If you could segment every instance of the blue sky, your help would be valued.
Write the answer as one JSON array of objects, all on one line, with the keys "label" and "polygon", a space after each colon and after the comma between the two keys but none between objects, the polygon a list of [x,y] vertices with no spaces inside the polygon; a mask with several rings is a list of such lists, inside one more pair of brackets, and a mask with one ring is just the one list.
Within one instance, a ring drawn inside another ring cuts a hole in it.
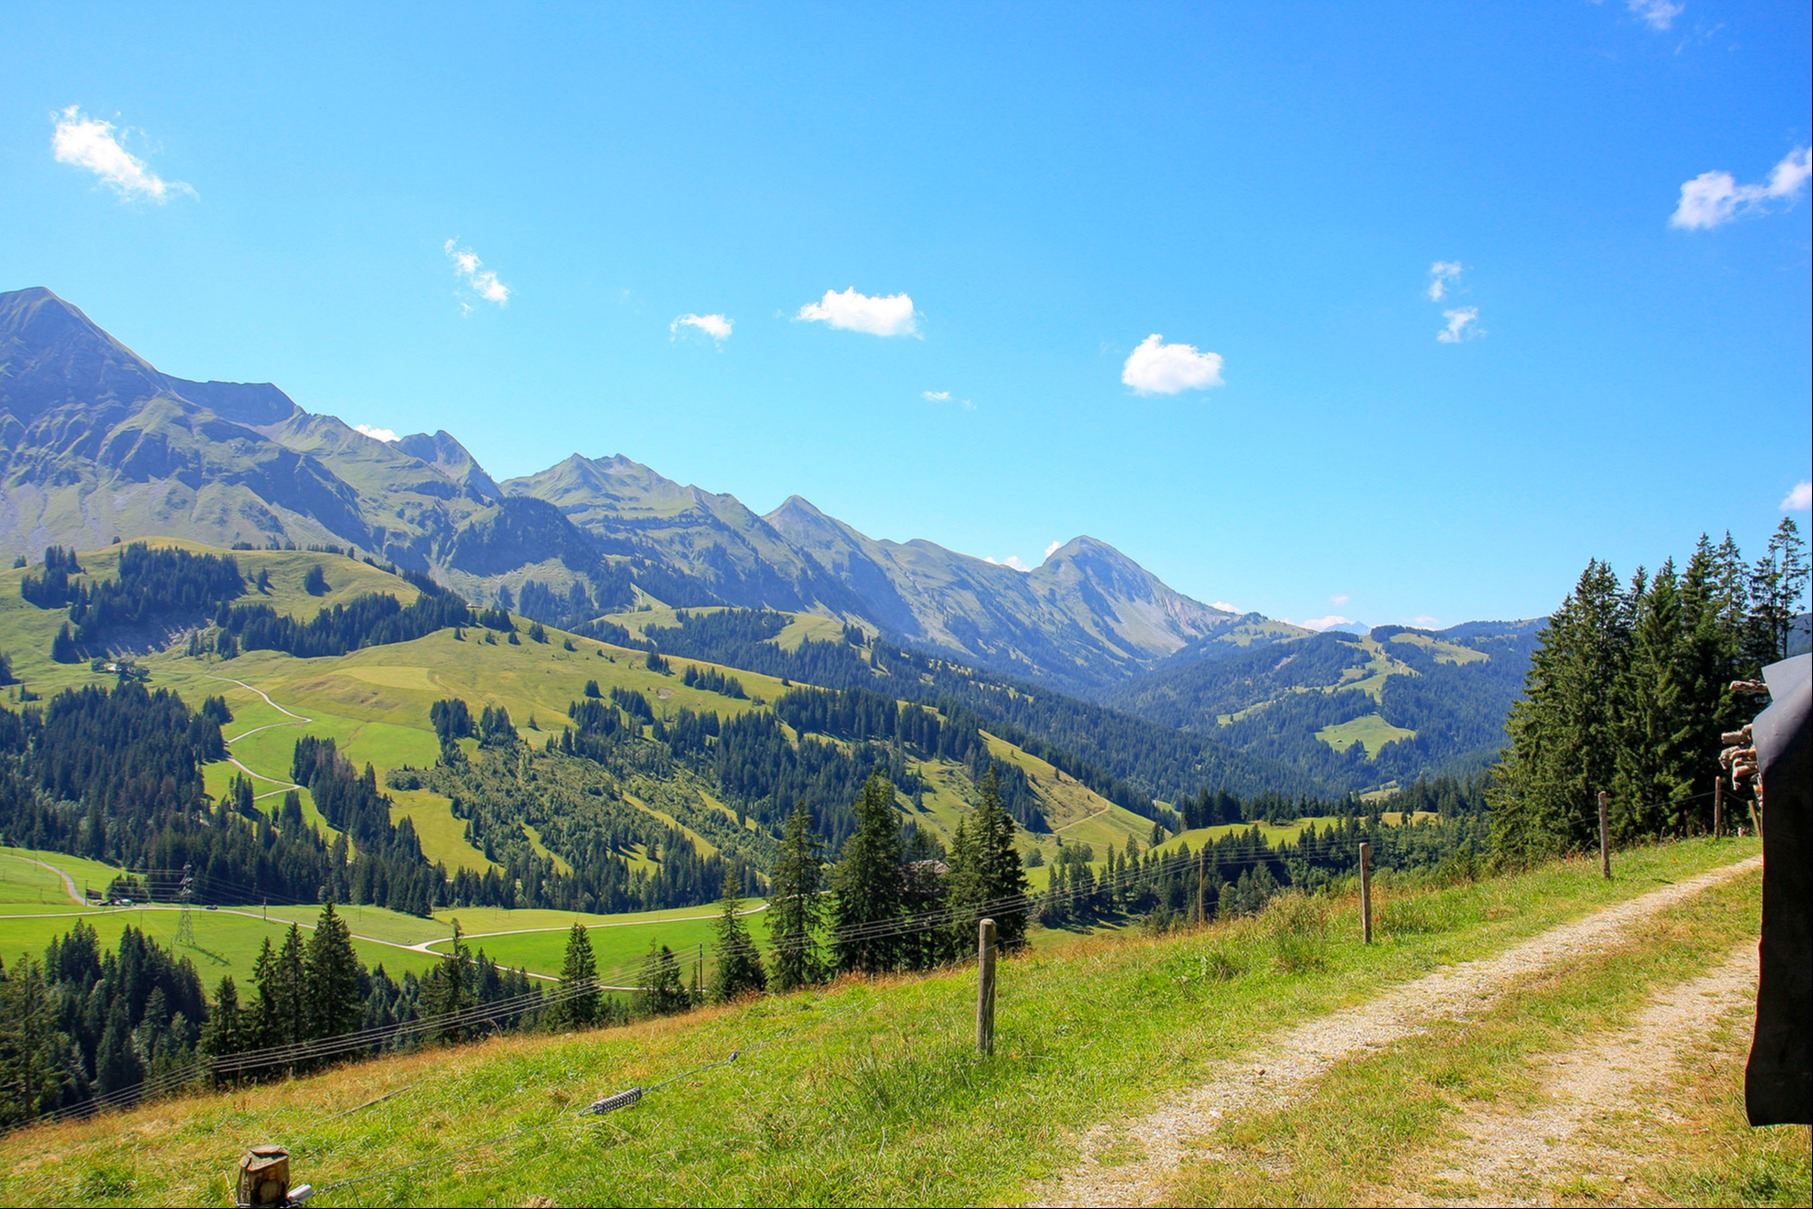
[{"label": "blue sky", "polygon": [[1049,544],[1086,533],[1111,542],[1189,595],[1289,618],[1443,623],[1550,612],[1592,555],[1629,572],[1728,528],[1754,556],[1786,510],[1805,526],[1811,444],[1808,6],[1565,0],[1544,6],[695,6],[174,8],[31,4],[11,9],[0,74],[0,289],[48,285],[169,373],[276,382],[306,408],[397,433],[448,428],[500,478],[536,471],[571,453],[623,454],[766,511],[795,492],[871,534],[1036,564]]}]

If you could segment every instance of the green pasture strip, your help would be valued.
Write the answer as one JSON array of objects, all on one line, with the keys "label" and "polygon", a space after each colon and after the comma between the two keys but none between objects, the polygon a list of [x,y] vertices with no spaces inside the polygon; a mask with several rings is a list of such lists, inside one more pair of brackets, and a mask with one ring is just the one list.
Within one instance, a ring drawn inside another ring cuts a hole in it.
[{"label": "green pasture strip", "polygon": [[[1538,1104],[1543,1058],[1593,1044],[1598,1037],[1628,1025],[1658,991],[1690,980],[1723,962],[1737,943],[1756,936],[1760,913],[1760,876],[1753,871],[1633,926],[1624,942],[1533,975],[1467,1021],[1437,1020],[1421,1035],[1339,1062],[1301,1099],[1276,1112],[1238,1118],[1200,1140],[1201,1158],[1188,1164],[1167,1190],[1167,1199],[1182,1204],[1286,1204],[1389,1203],[1422,1194],[1444,1201],[1511,1196],[1519,1203],[1549,1203],[1565,1189],[1537,1183],[1505,1189],[1479,1187],[1443,1159],[1469,1111],[1525,1110]],[[1415,911],[1406,920],[1415,930],[1444,929],[1451,921],[1439,913]],[[1654,1141],[1627,1137],[1625,1144],[1642,1153]]]},{"label": "green pasture strip", "polygon": [[1355,743],[1362,744],[1369,758],[1376,757],[1381,749],[1389,743],[1415,737],[1417,731],[1392,725],[1376,712],[1338,724],[1323,727],[1316,732],[1316,738],[1327,744],[1338,753],[1344,753]]},{"label": "green pasture strip", "polygon": [[[1365,999],[1440,965],[1488,955],[1557,924],[1755,851],[1755,843],[1695,841],[1620,853],[1617,880],[1600,879],[1595,861],[1566,861],[1517,876],[1412,893],[1433,926],[1363,949],[1354,929],[1332,927],[1320,967],[1290,974],[1272,959],[1279,911],[1172,937],[1092,940],[1006,962],[1001,969],[995,1056],[979,1058],[973,1047],[974,973],[963,968],[924,978],[840,983],[822,992],[757,1000],[743,1007],[561,1039],[523,1039],[351,1068],[242,1095],[209,1095],[124,1116],[17,1134],[0,1141],[0,1201],[147,1204],[212,1202],[241,1147],[256,1140],[288,1144],[296,1178],[322,1186],[357,1176],[364,1182],[319,1196],[319,1204],[486,1204],[546,1197],[559,1204],[1018,1203],[1077,1161],[1077,1138],[1092,1125],[1138,1113],[1271,1032]],[[574,1115],[593,1098],[680,1077],[634,1107],[595,1120]],[[425,1079],[404,1098],[335,1118],[407,1078]],[[1226,980],[1208,975],[1218,954],[1243,954],[1248,972]],[[686,1074],[740,1050],[735,1065]],[[1353,904],[1338,897],[1329,902],[1338,920]]]},{"label": "green pasture strip", "polygon": [[[144,932],[180,957],[188,957],[195,965],[210,998],[221,976],[231,974],[242,988],[248,986],[261,944],[267,938],[279,946],[289,923],[274,907],[267,922],[258,911],[241,908],[224,908],[210,911],[198,905],[190,910],[196,943],[192,945],[176,943],[182,911],[175,907],[134,907],[64,915],[47,914],[34,918],[0,918],[0,957],[10,962],[23,952],[40,959],[51,940],[66,935],[79,920],[96,929],[102,950],[117,949],[120,936],[128,925]],[[355,940],[354,947],[367,966],[381,964],[398,976],[407,968],[423,972],[437,960],[434,956]],[[317,912],[304,908],[295,918],[311,924]]]},{"label": "green pasture strip", "polygon": [[[113,879],[121,874],[121,870],[102,862],[50,851],[0,846],[0,909],[11,910],[17,907],[40,905],[60,910],[78,906],[68,895],[68,888],[57,874],[41,866],[47,864],[68,875],[74,881],[77,895],[81,895],[86,887],[103,894]],[[5,934],[0,925],[0,937]]]},{"label": "green pasture strip", "polygon": [[393,824],[410,819],[419,839],[424,857],[431,863],[438,862],[444,865],[450,874],[466,868],[481,874],[497,866],[465,838],[466,821],[453,816],[450,800],[429,790],[407,790],[388,788],[383,791],[393,800],[390,815]]}]

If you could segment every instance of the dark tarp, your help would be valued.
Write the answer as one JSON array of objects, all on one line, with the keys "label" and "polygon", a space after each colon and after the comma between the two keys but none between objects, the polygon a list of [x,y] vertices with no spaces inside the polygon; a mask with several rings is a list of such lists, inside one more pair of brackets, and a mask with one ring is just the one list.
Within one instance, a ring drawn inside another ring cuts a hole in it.
[{"label": "dark tarp", "polygon": [[1763,792],[1764,867],[1760,977],[1754,1038],[1746,1073],[1746,1104],[1750,1123],[1755,1126],[1792,1123],[1813,1124],[1813,917],[1813,787],[1809,783],[1809,725],[1813,699],[1813,656],[1803,655],[1770,665],[1764,672],[1773,702],[1752,724]]}]

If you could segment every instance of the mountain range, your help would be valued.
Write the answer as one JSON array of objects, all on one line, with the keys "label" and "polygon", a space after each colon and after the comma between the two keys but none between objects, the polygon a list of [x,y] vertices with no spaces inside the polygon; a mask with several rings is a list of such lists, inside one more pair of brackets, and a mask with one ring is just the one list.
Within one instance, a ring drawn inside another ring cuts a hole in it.
[{"label": "mountain range", "polygon": [[[1078,536],[1028,572],[965,555],[922,539],[902,543],[872,538],[796,496],[761,516],[732,496],[677,483],[626,457],[571,457],[541,472],[498,482],[457,438],[444,431],[379,441],[330,415],[308,413],[274,385],[191,381],[163,374],[49,289],[0,292],[0,549],[33,559],[49,544],[91,548],[117,539],[166,534],[226,547],[344,546],[406,570],[427,573],[478,603],[501,602],[568,627],[645,607],[731,607],[823,615],[972,666],[1104,700],[1172,726],[1215,733],[1261,705],[1311,689],[1342,698],[1348,722],[1360,703],[1340,690],[1358,686],[1377,703],[1391,677],[1440,675],[1493,656],[1458,630],[1446,632],[1448,658],[1411,664],[1364,635],[1321,635],[1253,613],[1232,613],[1184,596],[1102,540]],[[1262,654],[1279,643],[1318,653],[1310,680],[1243,671],[1300,658]],[[1507,706],[1521,677],[1526,644],[1500,652],[1491,709]],[[1213,708],[1179,707],[1180,691],[1193,702],[1214,701]],[[1345,757],[1340,744],[1324,736],[1319,745]]]}]

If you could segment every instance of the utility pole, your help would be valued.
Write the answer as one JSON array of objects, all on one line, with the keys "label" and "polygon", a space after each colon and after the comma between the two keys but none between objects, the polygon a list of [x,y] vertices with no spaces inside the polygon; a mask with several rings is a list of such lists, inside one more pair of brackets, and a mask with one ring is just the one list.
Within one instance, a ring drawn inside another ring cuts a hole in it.
[{"label": "utility pole", "polygon": [[1724,778],[1721,770],[1720,774],[1715,776],[1713,796],[1713,825],[1712,832],[1715,839],[1722,838],[1723,830],[1723,790]]},{"label": "utility pole", "polygon": [[1609,847],[1608,809],[1610,801],[1610,794],[1602,789],[1597,796],[1598,821],[1602,876],[1609,881],[1611,874]]},{"label": "utility pole", "polygon": [[1205,838],[1204,847],[1198,851],[1198,870],[1199,878],[1197,906],[1197,921],[1199,926],[1206,926],[1206,857],[1207,841]]},{"label": "utility pole", "polygon": [[1361,842],[1359,846],[1359,862],[1361,897],[1363,943],[1369,946],[1372,942],[1371,871],[1371,846],[1369,842]]}]

